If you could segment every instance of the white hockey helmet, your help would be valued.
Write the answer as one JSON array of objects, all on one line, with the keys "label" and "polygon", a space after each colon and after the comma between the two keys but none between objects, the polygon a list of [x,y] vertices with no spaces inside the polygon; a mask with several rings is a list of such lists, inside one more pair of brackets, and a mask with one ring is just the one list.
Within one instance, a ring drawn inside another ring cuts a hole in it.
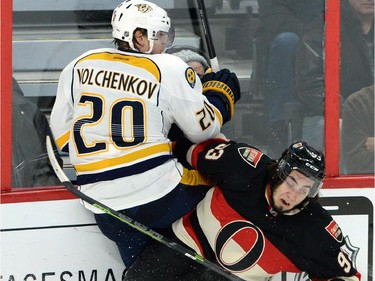
[{"label": "white hockey helmet", "polygon": [[134,31],[138,28],[142,28],[147,30],[147,36],[151,43],[155,40],[157,40],[159,35],[158,32],[168,33],[168,40],[166,44],[166,47],[170,46],[173,42],[174,37],[174,33],[171,29],[171,22],[165,10],[150,2],[142,0],[126,0],[114,9],[111,22],[112,26],[112,37],[129,43],[130,47],[134,49],[132,40]]}]

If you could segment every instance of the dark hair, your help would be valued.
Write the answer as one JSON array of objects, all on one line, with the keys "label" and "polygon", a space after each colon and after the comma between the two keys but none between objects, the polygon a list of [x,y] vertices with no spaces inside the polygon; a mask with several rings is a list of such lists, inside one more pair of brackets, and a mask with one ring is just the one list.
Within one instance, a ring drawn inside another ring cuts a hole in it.
[{"label": "dark hair", "polygon": [[[131,50],[129,43],[119,39],[115,38],[114,39],[113,41],[116,46],[118,50],[124,51]],[[142,34],[143,35],[147,36],[147,30],[142,28],[136,28],[134,31],[133,35],[133,39],[132,40],[134,45],[136,42],[134,36],[135,32],[140,31]]]},{"label": "dark hair", "polygon": [[271,189],[272,188],[280,182],[281,182],[281,180],[277,175],[278,162],[276,160],[272,160],[272,161],[268,163],[266,170],[266,183],[271,185]]}]

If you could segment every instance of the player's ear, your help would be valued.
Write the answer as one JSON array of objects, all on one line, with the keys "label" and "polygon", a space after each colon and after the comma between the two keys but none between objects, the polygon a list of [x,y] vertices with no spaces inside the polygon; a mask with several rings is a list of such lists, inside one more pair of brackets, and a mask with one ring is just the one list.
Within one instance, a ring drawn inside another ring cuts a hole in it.
[{"label": "player's ear", "polygon": [[143,47],[145,45],[145,41],[147,38],[148,37],[139,30],[136,30],[134,33],[133,39],[134,45],[136,45],[139,50],[140,48],[138,47]]}]

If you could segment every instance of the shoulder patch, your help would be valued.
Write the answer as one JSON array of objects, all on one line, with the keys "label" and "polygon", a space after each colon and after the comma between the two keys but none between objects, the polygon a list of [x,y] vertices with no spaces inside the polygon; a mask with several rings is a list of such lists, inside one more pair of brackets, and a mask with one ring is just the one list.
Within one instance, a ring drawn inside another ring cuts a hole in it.
[{"label": "shoulder patch", "polygon": [[244,160],[246,162],[252,166],[252,167],[256,168],[263,154],[263,153],[258,150],[255,149],[250,147],[241,147],[237,149],[240,155]]},{"label": "shoulder patch", "polygon": [[187,81],[191,88],[195,88],[194,87],[196,83],[196,75],[194,71],[191,67],[188,67],[185,72],[185,77]]},{"label": "shoulder patch", "polygon": [[343,241],[343,237],[342,232],[340,228],[337,223],[333,220],[332,221],[326,227],[327,232],[336,240],[339,242],[341,242]]}]

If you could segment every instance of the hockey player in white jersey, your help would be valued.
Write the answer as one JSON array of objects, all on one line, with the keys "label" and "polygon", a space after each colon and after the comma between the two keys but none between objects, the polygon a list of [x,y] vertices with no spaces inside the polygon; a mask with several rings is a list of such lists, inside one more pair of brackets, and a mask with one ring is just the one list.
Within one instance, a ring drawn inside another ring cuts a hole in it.
[{"label": "hockey player in white jersey", "polygon": [[[172,154],[170,140],[167,136],[173,123],[177,125],[191,142],[201,142],[219,133],[221,126],[233,116],[235,102],[241,97],[237,76],[228,70],[211,73],[209,78],[203,86],[193,69],[176,56],[162,53],[166,47],[173,42],[174,34],[171,30],[171,22],[165,10],[150,2],[137,0],[128,0],[119,5],[113,12],[112,21],[114,43],[118,48],[105,48],[88,51],[68,64],[62,72],[59,81],[56,99],[51,115],[50,123],[56,143],[61,150],[67,152],[77,174],[77,184],[85,194],[151,228],[161,231],[194,207],[203,197],[207,189],[200,186],[199,176],[183,168]],[[130,266],[149,241],[149,237],[91,206],[83,203],[85,207],[95,213],[95,218],[102,232],[117,244],[126,267]]]}]

